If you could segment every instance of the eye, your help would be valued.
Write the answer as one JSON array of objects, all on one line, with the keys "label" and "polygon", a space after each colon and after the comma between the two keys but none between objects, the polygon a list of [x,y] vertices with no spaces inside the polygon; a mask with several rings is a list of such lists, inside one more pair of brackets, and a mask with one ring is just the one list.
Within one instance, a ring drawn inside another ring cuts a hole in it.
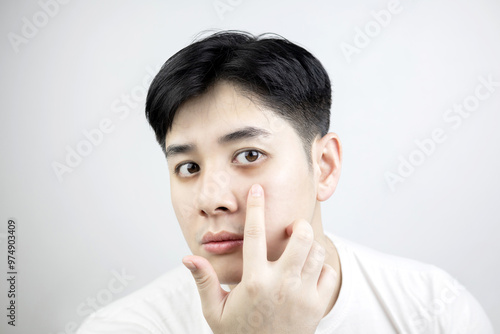
[{"label": "eye", "polygon": [[263,154],[260,152],[256,150],[248,150],[238,154],[235,158],[236,161],[240,164],[250,164],[258,160]]},{"label": "eye", "polygon": [[187,162],[189,163],[185,163],[178,165],[175,169],[175,173],[180,176],[183,177],[188,177],[193,174],[199,171],[200,169],[199,165],[195,163],[191,162]]}]

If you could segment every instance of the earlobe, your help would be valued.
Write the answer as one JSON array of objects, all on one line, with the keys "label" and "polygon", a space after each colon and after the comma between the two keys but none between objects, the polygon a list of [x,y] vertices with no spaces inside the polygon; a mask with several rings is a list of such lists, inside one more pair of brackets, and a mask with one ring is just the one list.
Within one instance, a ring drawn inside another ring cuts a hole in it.
[{"label": "earlobe", "polygon": [[324,201],[331,197],[335,190],[339,180],[341,170],[342,154],[342,146],[336,133],[328,133],[317,142],[316,162],[319,173],[318,177],[317,198],[318,201]]}]

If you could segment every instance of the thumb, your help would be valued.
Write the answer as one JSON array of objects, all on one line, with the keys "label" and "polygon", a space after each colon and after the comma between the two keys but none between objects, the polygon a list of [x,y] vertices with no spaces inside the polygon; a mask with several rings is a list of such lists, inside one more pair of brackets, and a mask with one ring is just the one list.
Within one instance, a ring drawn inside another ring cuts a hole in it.
[{"label": "thumb", "polygon": [[214,319],[219,319],[222,314],[225,297],[228,293],[221,288],[217,275],[209,261],[202,257],[190,255],[183,258],[182,262],[191,272],[196,283],[200,297],[205,318],[209,318],[214,317]]}]

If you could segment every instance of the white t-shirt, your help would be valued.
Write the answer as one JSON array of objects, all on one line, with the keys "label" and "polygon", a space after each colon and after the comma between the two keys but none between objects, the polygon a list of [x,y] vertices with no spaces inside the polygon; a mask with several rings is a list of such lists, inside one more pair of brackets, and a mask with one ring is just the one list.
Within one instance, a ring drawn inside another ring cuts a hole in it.
[{"label": "white t-shirt", "polygon": [[[344,333],[442,333],[465,334],[477,333],[486,334],[493,333],[492,325],[481,306],[469,292],[446,272],[434,266],[378,252],[338,237],[327,234],[336,246],[340,259],[342,274],[342,284],[338,299],[331,311],[321,321],[315,334]],[[194,280],[190,272],[184,266],[179,266],[138,291],[107,306],[89,316],[78,330],[77,334],[105,334],[109,333],[132,334],[157,334],[161,333],[176,334],[190,333],[199,334],[212,333],[203,316],[200,300]]]}]

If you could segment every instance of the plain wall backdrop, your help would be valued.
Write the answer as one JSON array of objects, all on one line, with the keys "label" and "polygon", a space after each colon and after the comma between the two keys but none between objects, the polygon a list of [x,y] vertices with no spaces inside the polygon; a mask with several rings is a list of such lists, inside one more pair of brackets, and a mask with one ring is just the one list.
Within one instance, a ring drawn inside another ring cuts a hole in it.
[{"label": "plain wall backdrop", "polygon": [[[324,227],[335,234],[382,251],[431,263],[443,268],[465,285],[484,307],[498,332],[500,328],[499,260],[500,146],[500,2],[492,0],[392,1],[266,1],[232,0],[162,1],[32,0],[3,2],[0,6],[1,55],[0,126],[0,250],[0,332],[5,333],[72,333],[90,312],[134,291],[181,263],[181,257],[190,253],[181,234],[171,205],[167,164],[144,115],[145,92],[153,76],[169,57],[192,41],[199,32],[209,29],[238,29],[256,33],[275,32],[311,51],[330,73],[334,93],[330,130],[339,134],[344,150],[342,175],[336,193],[322,205]],[[11,217],[17,222],[16,266],[17,272],[16,327],[7,325],[7,223]]]}]

